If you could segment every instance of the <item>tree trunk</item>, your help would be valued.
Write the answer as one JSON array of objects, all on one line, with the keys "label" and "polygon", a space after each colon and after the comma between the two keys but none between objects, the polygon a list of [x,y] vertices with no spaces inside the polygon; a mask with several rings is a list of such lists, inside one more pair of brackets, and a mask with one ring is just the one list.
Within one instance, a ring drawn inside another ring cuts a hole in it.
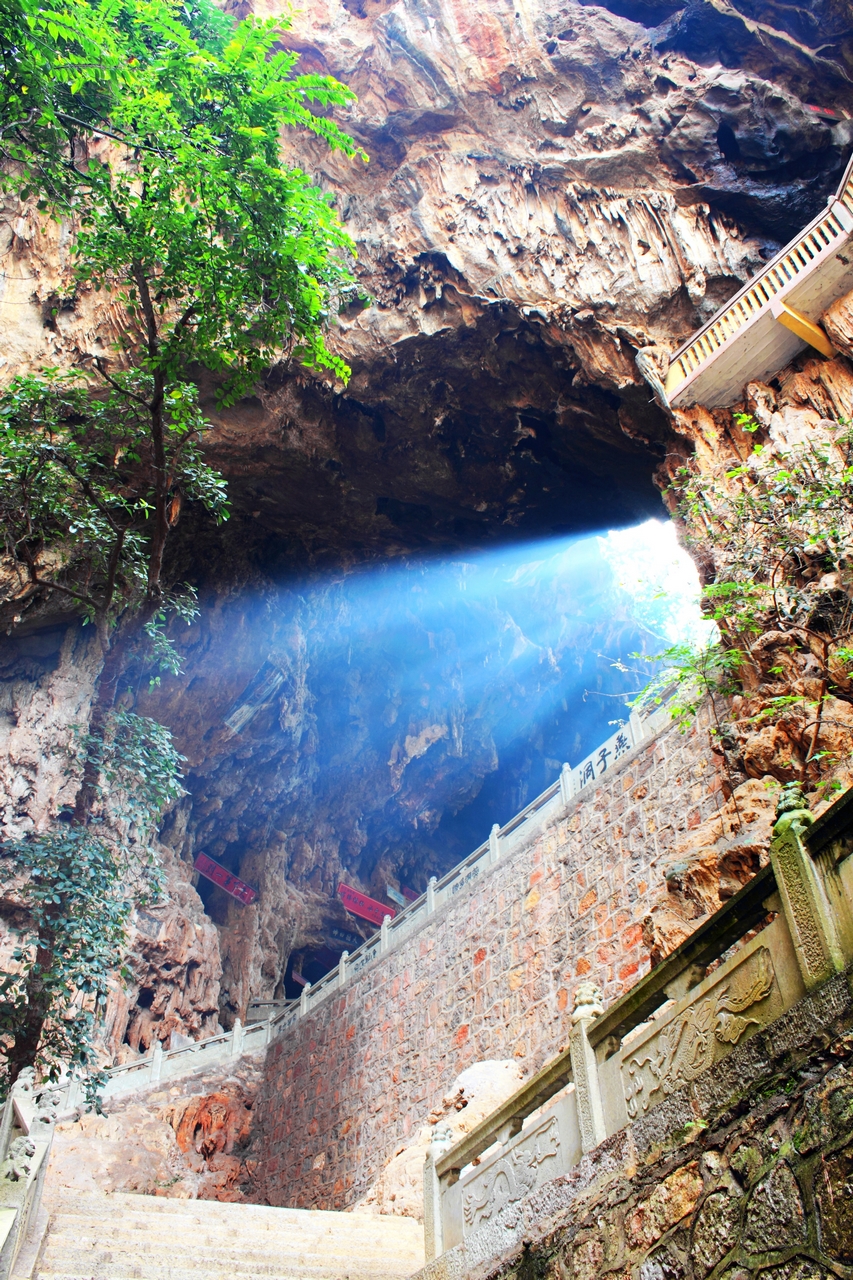
[{"label": "tree trunk", "polygon": [[81,783],[76,799],[73,817],[76,824],[85,825],[91,814],[96,796],[101,757],[99,748],[103,741],[107,718],[114,705],[118,686],[125,664],[128,637],[115,636],[107,651],[97,686],[97,693],[90,715],[88,733],[89,743]]},{"label": "tree trunk", "polygon": [[9,1086],[14,1085],[22,1070],[35,1064],[45,1022],[49,1014],[52,997],[43,975],[49,972],[53,965],[53,931],[48,931],[40,936],[36,956],[37,974],[31,974],[27,986],[27,1012],[13,1044],[6,1051],[8,1067]]}]

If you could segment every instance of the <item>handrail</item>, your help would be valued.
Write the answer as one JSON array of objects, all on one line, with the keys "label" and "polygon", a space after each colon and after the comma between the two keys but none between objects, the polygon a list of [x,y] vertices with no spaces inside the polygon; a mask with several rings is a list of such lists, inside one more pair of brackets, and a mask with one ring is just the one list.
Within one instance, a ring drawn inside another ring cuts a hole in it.
[{"label": "handrail", "polygon": [[500,1134],[508,1130],[511,1136],[521,1130],[524,1120],[569,1083],[572,1079],[572,1065],[569,1050],[564,1050],[534,1076],[493,1113],[482,1121],[436,1162],[436,1172],[440,1177],[452,1172],[459,1172],[497,1141]]},{"label": "handrail", "polygon": [[[468,1274],[471,1262],[479,1264],[507,1239],[496,1227],[526,1221],[522,1200],[542,1194],[545,1184],[571,1176],[585,1155],[661,1106],[663,1113],[651,1123],[655,1141],[694,1112],[690,1104],[666,1109],[665,1099],[694,1088],[693,1108],[705,1090],[698,1082],[754,1034],[758,1036],[810,994],[849,971],[853,956],[853,788],[815,822],[798,783],[781,789],[767,864],[672,954],[605,1011],[596,985],[583,981],[576,990],[567,1046],[498,1108],[452,1147],[450,1127],[437,1124],[424,1160],[424,1216],[427,1259],[458,1249],[448,1273]],[[503,1222],[509,1180],[512,1218]],[[526,1175],[518,1187],[514,1173],[521,1167]]]},{"label": "handrail", "polygon": [[832,842],[848,834],[853,825],[853,788],[851,788],[817,820],[807,832],[806,841],[813,855],[818,853]]},{"label": "handrail", "polygon": [[9,1280],[13,1273],[21,1248],[37,1229],[38,1213],[46,1170],[63,1091],[49,1084],[35,1086],[33,1068],[21,1072],[3,1105],[0,1120],[0,1280]]},{"label": "handrail", "polygon": [[719,958],[747,933],[761,923],[769,913],[765,904],[775,891],[776,883],[772,867],[768,864],[700,926],[650,973],[615,1002],[590,1028],[589,1041],[594,1048],[612,1037],[621,1039],[650,1017],[652,1013],[669,999],[666,990],[682,974],[692,967],[705,968]]},{"label": "handrail", "polygon": [[[680,976],[695,966],[705,968],[723,955],[735,943],[764,919],[768,913],[765,903],[775,890],[776,884],[772,868],[768,865],[760,871],[658,966],[614,1003],[604,1014],[592,1022],[587,1035],[593,1049],[611,1038],[621,1040],[650,1017],[652,1013],[669,999],[666,990]],[[438,1177],[462,1169],[496,1141],[499,1134],[509,1126],[511,1132],[518,1132],[526,1118],[567,1085],[572,1079],[571,1047],[567,1047],[435,1163]]]},{"label": "handrail", "polygon": [[712,361],[720,351],[772,305],[774,299],[787,292],[814,263],[834,252],[841,237],[847,235],[853,226],[853,158],[851,158],[836,194],[800,234],[771,259],[760,273],[753,277],[703,326],[692,334],[672,355],[665,381],[666,395],[671,401],[698,372]]},{"label": "handrail", "polygon": [[[501,857],[501,842],[517,831],[532,817],[543,810],[559,795],[567,806],[592,783],[600,781],[604,773],[619,769],[643,745],[670,723],[669,711],[661,708],[644,717],[632,713],[629,721],[573,768],[564,764],[560,777],[501,827],[496,824],[490,837],[440,878],[432,877],[427,890],[392,918],[389,914],[386,934],[376,933],[346,957],[345,974],[349,975],[359,971],[378,954],[382,954],[393,945],[396,936],[406,933],[419,914],[429,915],[463,887],[481,867],[494,864]],[[295,1017],[312,1009],[341,985],[340,966],[336,966],[315,983],[304,989],[302,996],[291,1000],[260,999],[249,1001],[247,1017],[264,1010],[279,1009],[279,1014],[266,1014],[273,1026],[279,1026],[289,1012]]]}]

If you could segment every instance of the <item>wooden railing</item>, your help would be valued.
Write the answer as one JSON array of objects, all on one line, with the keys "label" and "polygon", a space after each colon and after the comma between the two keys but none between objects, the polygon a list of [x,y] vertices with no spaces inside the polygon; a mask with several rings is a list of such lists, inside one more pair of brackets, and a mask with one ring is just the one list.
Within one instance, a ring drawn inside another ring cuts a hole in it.
[{"label": "wooden railing", "polygon": [[740,290],[725,307],[673,354],[665,381],[666,395],[671,402],[690,379],[713,360],[723,349],[771,308],[774,301],[790,291],[802,276],[824,259],[836,253],[853,229],[853,160],[851,160],[835,198],[824,211],[815,218],[796,240],[782,250],[761,273]]},{"label": "wooden railing", "polygon": [[495,1233],[505,1213],[517,1215],[520,1201],[532,1191],[576,1166],[584,1154],[712,1067],[740,1043],[853,962],[853,789],[814,824],[798,790],[786,787],[772,838],[769,864],[661,964],[604,1012],[592,984],[579,986],[568,1046],[500,1107],[455,1145],[450,1145],[449,1130],[438,1126],[423,1171],[427,1258],[470,1240],[480,1232]]}]

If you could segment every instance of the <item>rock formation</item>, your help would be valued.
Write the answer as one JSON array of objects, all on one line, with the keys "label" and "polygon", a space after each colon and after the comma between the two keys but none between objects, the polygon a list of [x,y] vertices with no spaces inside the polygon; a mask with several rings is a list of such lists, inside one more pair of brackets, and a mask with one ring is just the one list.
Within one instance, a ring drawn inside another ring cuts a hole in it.
[{"label": "rock formation", "polygon": [[[485,8],[450,0],[320,0],[296,16],[289,40],[304,70],[335,73],[360,95],[345,123],[371,155],[368,168],[305,149],[292,157],[337,191],[340,214],[359,246],[358,274],[365,296],[342,316],[333,341],[354,369],[346,390],[285,364],[272,369],[255,395],[220,413],[208,382],[202,388],[215,425],[208,455],[227,476],[235,513],[222,532],[187,512],[171,572],[201,587],[202,619],[176,636],[187,672],[150,693],[136,672],[135,705],[170,724],[188,761],[188,794],[164,827],[170,900],[136,923],[129,988],[115,994],[107,1036],[112,1052],[145,1051],[153,1037],[204,1036],[243,1012],[251,995],[282,995],[289,953],[329,947],[331,930],[347,924],[333,897],[341,870],[373,892],[391,880],[422,890],[426,877],[467,853],[462,833],[446,839],[443,817],[470,802],[497,768],[501,704],[494,691],[466,701],[464,742],[450,715],[462,645],[416,624],[417,642],[444,655],[432,690],[404,689],[392,662],[375,688],[377,651],[318,667],[314,648],[341,579],[359,565],[627,524],[664,511],[657,486],[689,452],[720,448],[726,424],[698,413],[668,418],[650,390],[667,354],[814,214],[836,185],[853,137],[849,7],[827,1],[807,8],[715,0],[615,0],[601,5],[502,0]],[[70,794],[63,761],[92,686],[85,631],[54,615],[9,638],[2,661],[9,754],[5,830],[13,834],[48,820]],[[110,345],[120,321],[109,300],[72,285],[69,228],[14,208],[3,221],[5,376],[46,364],[68,365]],[[495,799],[505,818],[557,773],[535,720],[559,679],[543,649],[542,662],[517,678],[508,656],[494,685],[525,708],[521,757],[508,766]],[[751,837],[732,853],[724,817],[719,831],[701,833],[669,880],[678,919],[709,909],[756,864]],[[803,360],[782,386],[755,392],[782,425],[849,406],[849,364],[842,358],[818,368]],[[258,907],[232,906],[220,891],[191,885],[191,856],[203,848],[261,889]],[[752,737],[740,749],[735,794],[757,805],[754,779],[778,776],[779,741]],[[223,724],[265,668],[276,688],[243,732]],[[486,611],[468,619],[494,637],[524,628],[517,617]],[[574,630],[562,649],[607,647],[570,609]],[[365,750],[364,725],[384,718],[386,755]],[[655,953],[677,941],[678,922],[649,931]],[[696,868],[712,861],[707,888]]]}]

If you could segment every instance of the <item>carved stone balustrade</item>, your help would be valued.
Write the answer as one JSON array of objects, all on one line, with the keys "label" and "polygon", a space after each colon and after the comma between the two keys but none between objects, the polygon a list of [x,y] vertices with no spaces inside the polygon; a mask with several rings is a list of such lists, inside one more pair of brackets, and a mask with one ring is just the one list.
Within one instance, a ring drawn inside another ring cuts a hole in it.
[{"label": "carved stone balustrade", "polygon": [[37,1217],[45,1174],[56,1121],[64,1098],[64,1091],[53,1086],[34,1085],[34,1072],[29,1069],[22,1071],[0,1113],[0,1280],[7,1280],[12,1274],[18,1256]]},{"label": "carved stone balustrade", "polygon": [[569,1043],[558,1056],[454,1147],[435,1141],[425,1163],[424,1181],[428,1258],[463,1245],[467,1268],[500,1254],[515,1241],[525,1198],[577,1165],[584,1153],[634,1122],[703,1075],[756,1032],[768,1026],[853,963],[853,790],[847,792],[816,823],[796,783],[783,789],[770,851],[770,863],[650,974],[604,1012],[597,989],[586,982],[577,989]]}]

